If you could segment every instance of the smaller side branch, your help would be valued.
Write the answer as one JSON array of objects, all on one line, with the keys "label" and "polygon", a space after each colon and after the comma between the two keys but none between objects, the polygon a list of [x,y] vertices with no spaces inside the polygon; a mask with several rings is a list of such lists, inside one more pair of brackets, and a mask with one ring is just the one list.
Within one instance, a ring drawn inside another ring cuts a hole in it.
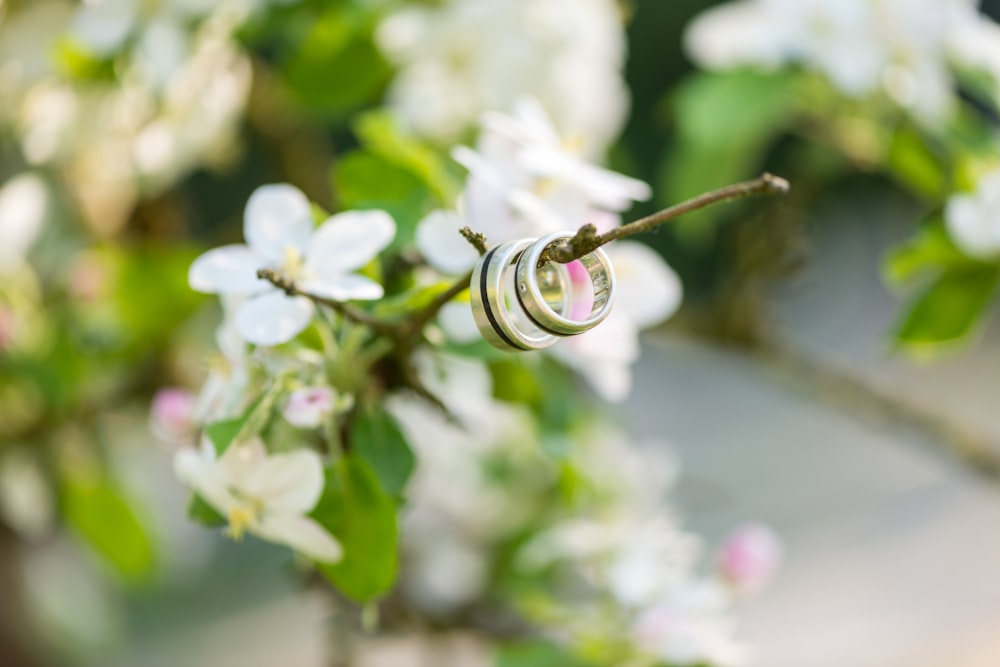
[{"label": "smaller side branch", "polygon": [[396,337],[397,329],[391,324],[378,319],[366,312],[355,307],[348,303],[337,301],[301,290],[292,281],[273,269],[262,268],[257,271],[258,278],[267,281],[290,296],[301,296],[321,305],[327,306],[347,319],[370,328],[374,332],[392,337]]},{"label": "smaller side branch", "polygon": [[443,307],[469,287],[472,277],[471,271],[458,279],[445,291],[440,294],[422,310],[415,314],[409,324],[413,331],[420,332],[436,317]]},{"label": "smaller side branch", "polygon": [[486,237],[483,233],[475,232],[469,227],[465,226],[459,230],[459,233],[476,249],[480,256],[485,255],[488,250],[488,245]]},{"label": "smaller side branch", "polygon": [[756,196],[771,196],[788,194],[791,184],[785,179],[765,172],[758,178],[708,192],[676,205],[609,231],[604,234],[598,234],[596,227],[590,223],[581,227],[575,236],[567,240],[551,246],[541,255],[540,264],[550,261],[566,264],[575,260],[610,242],[648,231],[658,226],[683,215],[718,203]]}]

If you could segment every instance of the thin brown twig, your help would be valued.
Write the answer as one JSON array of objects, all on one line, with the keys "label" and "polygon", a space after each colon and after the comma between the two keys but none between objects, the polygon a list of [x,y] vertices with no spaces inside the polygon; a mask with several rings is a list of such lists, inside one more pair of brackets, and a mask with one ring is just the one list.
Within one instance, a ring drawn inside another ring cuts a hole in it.
[{"label": "thin brown twig", "polygon": [[589,223],[580,228],[575,236],[562,242],[550,246],[541,256],[540,264],[551,261],[565,264],[575,260],[610,242],[652,230],[656,227],[683,215],[718,203],[755,196],[770,196],[788,194],[791,184],[785,179],[765,172],[758,178],[728,186],[708,192],[602,234],[598,234],[595,226]]},{"label": "thin brown twig", "polygon": [[405,325],[408,330],[418,334],[438,315],[442,308],[468,288],[472,277],[472,272],[470,271],[454,283],[446,290],[440,294],[424,308],[416,313]]},{"label": "thin brown twig", "polygon": [[290,296],[302,296],[316,303],[327,306],[347,319],[370,328],[373,332],[393,337],[397,336],[397,328],[390,323],[382,321],[370,314],[353,306],[349,303],[337,301],[301,290],[296,286],[294,282],[273,269],[262,268],[257,271],[258,278],[266,280]]}]

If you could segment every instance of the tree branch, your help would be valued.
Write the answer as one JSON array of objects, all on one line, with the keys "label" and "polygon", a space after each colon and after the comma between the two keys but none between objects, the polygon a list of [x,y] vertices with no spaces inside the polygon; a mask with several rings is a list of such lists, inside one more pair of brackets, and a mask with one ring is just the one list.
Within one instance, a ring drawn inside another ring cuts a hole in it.
[{"label": "tree branch", "polygon": [[770,196],[787,194],[791,188],[789,182],[783,178],[765,173],[756,179],[728,186],[708,192],[676,205],[609,231],[604,234],[598,234],[595,226],[589,223],[580,228],[574,237],[550,246],[541,256],[540,265],[551,260],[560,263],[569,263],[610,242],[645,232],[683,215],[718,203],[755,196]]}]

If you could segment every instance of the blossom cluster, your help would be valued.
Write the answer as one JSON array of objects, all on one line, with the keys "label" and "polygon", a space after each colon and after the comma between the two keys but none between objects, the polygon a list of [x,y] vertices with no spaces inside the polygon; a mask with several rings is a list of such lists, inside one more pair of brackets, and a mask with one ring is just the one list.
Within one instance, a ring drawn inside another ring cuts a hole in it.
[{"label": "blossom cluster", "polygon": [[[671,317],[683,299],[679,277],[655,251],[637,242],[619,241],[607,248],[617,276],[614,313],[598,327],[538,353],[499,358],[474,329],[467,292],[435,306],[479,258],[458,230],[467,226],[493,244],[593,224],[602,231],[616,227],[633,204],[653,198],[648,184],[600,166],[599,160],[624,123],[629,100],[621,72],[626,54],[621,9],[613,0],[451,0],[434,6],[359,2],[378,21],[372,38],[397,70],[386,91],[396,142],[456,175],[456,194],[419,182],[423,204],[387,202],[328,213],[291,183],[262,184],[247,198],[241,242],[207,250],[188,266],[189,288],[221,297],[222,321],[200,390],[162,389],[151,404],[150,429],[171,451],[175,476],[191,493],[190,516],[237,539],[251,536],[290,547],[350,600],[405,607],[399,616],[452,620],[497,598],[569,654],[601,645],[603,664],[736,665],[745,653],[733,638],[731,610],[741,597],[764,584],[780,560],[780,546],[767,529],[751,528],[727,542],[706,566],[699,540],[682,528],[665,503],[673,472],[660,447],[642,450],[596,416],[579,380],[608,402],[625,400],[640,350],[639,334]],[[55,206],[88,225],[83,235],[108,240],[123,232],[139,203],[162,194],[196,168],[224,163],[236,154],[256,70],[241,31],[266,11],[297,0],[109,0],[0,3],[0,129],[14,135],[15,162],[26,170],[0,184],[0,354],[77,354],[56,319],[45,320],[46,285],[27,260]],[[81,338],[143,360],[165,342],[179,295],[149,296],[167,271],[120,278],[146,258],[74,248],[71,266],[50,279],[71,296],[67,321],[92,325]],[[39,534],[53,519],[52,491],[34,457],[5,454],[0,481],[0,515],[25,535]],[[139,562],[124,565],[129,577],[149,570],[153,559],[136,510],[119,497],[113,475],[96,463],[58,472],[73,511],[73,487],[119,512],[115,526],[133,527]],[[80,382],[81,406],[117,401],[120,366],[106,365],[107,382]],[[570,289],[587,294],[590,278],[570,263]],[[398,170],[400,165],[371,151],[365,157]],[[114,328],[131,315],[138,334]],[[116,543],[101,533],[97,547]]]},{"label": "blossom cluster", "polygon": [[539,99],[561,128],[591,155],[600,155],[621,130],[628,108],[628,95],[621,73],[627,51],[618,4],[611,0],[450,0],[435,7],[407,6],[389,15],[381,24],[376,35],[379,46],[400,68],[390,87],[387,100],[403,122],[421,134],[449,144],[462,138],[485,111],[509,108],[519,98],[526,95]]},{"label": "blossom cluster", "polygon": [[979,14],[975,0],[740,0],[703,13],[689,28],[686,38],[689,53],[696,62],[709,68],[724,69],[740,66],[778,67],[794,63],[821,73],[845,95],[860,97],[883,91],[895,102],[927,122],[939,121],[955,109],[954,70],[961,67],[983,67],[993,76],[1000,75],[1000,31],[994,22]]},{"label": "blossom cluster", "polygon": [[[24,161],[32,167],[55,166],[74,196],[83,219],[100,235],[114,234],[125,224],[138,201],[161,193],[196,166],[225,163],[234,153],[239,123],[250,91],[251,63],[233,37],[252,9],[242,2],[209,3],[181,0],[152,4],[129,0],[103,0],[78,6],[59,0],[42,0],[9,10],[0,17],[0,40],[10,51],[0,47],[0,62],[9,63],[0,79],[0,94],[6,101],[0,112],[0,127],[16,135]],[[99,74],[114,67],[115,79]]]},{"label": "blossom cluster", "polygon": [[[418,304],[390,319],[378,319],[384,305],[406,299],[393,286],[410,282],[392,274],[398,224],[382,210],[347,210],[328,216],[290,184],[258,187],[246,204],[243,233],[246,242],[209,250],[192,263],[188,278],[193,289],[222,295],[226,316],[218,336],[223,354],[197,399],[166,396],[153,423],[161,433],[193,432],[195,422],[204,428],[197,450],[182,446],[176,461],[177,475],[228,525],[229,535],[251,534],[288,545],[322,566],[364,556],[324,513],[327,480],[339,457],[356,460],[355,448],[388,448],[380,458],[365,459],[386,492],[404,494],[408,501],[400,518],[403,560],[400,585],[407,603],[424,615],[449,617],[494,594],[497,554],[531,534],[507,576],[528,577],[556,568],[572,572],[590,592],[593,615],[611,600],[621,611],[613,626],[602,628],[590,611],[571,621],[554,611],[565,605],[556,594],[546,605],[511,599],[528,619],[567,637],[568,650],[587,640],[619,645],[625,635],[630,655],[685,664],[739,664],[743,654],[732,641],[728,609],[755,578],[766,579],[779,555],[772,535],[760,536],[760,566],[741,554],[723,557],[718,574],[698,575],[698,541],[680,528],[663,505],[671,474],[653,452],[641,453],[598,420],[586,419],[572,433],[550,432],[528,401],[501,384],[473,326],[469,301],[461,296],[443,307],[433,326],[398,358],[386,351],[399,341],[383,331],[421,312]],[[589,219],[606,228],[619,224],[622,211],[650,194],[648,185],[591,163],[560,135],[538,102],[525,97],[511,114],[487,113],[476,148],[459,146],[451,154],[469,172],[460,195],[450,207],[430,211],[415,227],[412,238],[426,265],[415,267],[416,290],[460,281],[479,256],[458,232],[464,225],[484,234],[490,244],[575,227]],[[680,280],[656,253],[635,242],[609,247],[618,278],[616,313],[593,331],[553,347],[552,353],[517,355],[507,363],[547,378],[538,391],[563,393],[550,383],[567,369],[578,370],[602,397],[619,401],[627,395],[641,329],[661,322],[680,305]],[[556,500],[567,470],[573,470],[582,495],[570,504]],[[560,462],[543,453],[557,439],[568,447]],[[386,410],[374,432],[367,425],[372,410]],[[175,407],[186,405],[193,412],[178,420]],[[386,363],[407,365],[385,375]],[[679,624],[661,622],[665,614],[682,619]],[[306,442],[322,443],[318,454]]]}]

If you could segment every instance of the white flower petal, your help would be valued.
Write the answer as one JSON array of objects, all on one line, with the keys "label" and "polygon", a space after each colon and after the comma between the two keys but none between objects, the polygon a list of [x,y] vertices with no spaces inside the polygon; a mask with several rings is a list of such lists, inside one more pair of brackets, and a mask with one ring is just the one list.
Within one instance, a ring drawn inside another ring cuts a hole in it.
[{"label": "white flower petal", "polygon": [[239,503],[229,490],[228,482],[214,458],[214,450],[210,451],[212,446],[207,441],[203,441],[199,452],[189,447],[178,451],[174,458],[174,470],[178,479],[193,490],[221,514],[228,515],[231,509]]},{"label": "white flower petal", "polygon": [[465,223],[460,216],[452,212],[441,210],[435,210],[426,216],[418,225],[416,231],[416,244],[421,253],[434,268],[446,274],[459,274],[471,269],[478,259],[478,253],[458,231]]},{"label": "white flower petal", "polygon": [[469,343],[479,340],[481,336],[472,313],[471,304],[467,301],[456,301],[448,302],[440,311],[438,321],[446,336],[449,340],[459,343]]},{"label": "white flower petal", "polygon": [[309,518],[296,514],[268,514],[261,518],[252,528],[253,532],[267,540],[285,544],[319,562],[337,562],[343,557],[343,551],[339,542],[317,522]]},{"label": "white flower petal", "polygon": [[303,281],[299,285],[303,291],[337,301],[360,300],[379,300],[384,294],[384,289],[380,284],[368,278],[354,274],[347,274],[332,277],[328,279],[316,279]]},{"label": "white flower petal", "polygon": [[771,66],[780,64],[784,58],[782,41],[776,38],[770,26],[773,18],[764,3],[741,0],[710,9],[699,15],[688,27],[684,36],[684,45],[689,58],[702,66],[714,69],[725,69],[747,64],[756,64]]},{"label": "white flower petal", "polygon": [[631,364],[638,360],[640,353],[638,331],[631,319],[624,313],[613,310],[606,320],[590,331],[567,339],[550,348],[552,354],[582,375],[598,395],[609,402],[618,403],[627,398],[632,386]]},{"label": "white flower petal", "polygon": [[307,267],[318,276],[327,277],[340,275],[362,267],[372,261],[394,238],[396,231],[396,224],[388,213],[378,210],[365,211],[348,211],[332,216],[317,229],[310,242],[307,254]]},{"label": "white flower petal", "polygon": [[267,508],[282,513],[304,514],[313,509],[321,496],[324,485],[324,475],[322,461],[316,452],[305,448],[291,452],[271,455],[258,462],[248,473],[240,489],[265,504]]},{"label": "white flower petal", "polygon": [[275,261],[283,260],[289,248],[304,254],[314,231],[311,206],[305,195],[295,187],[287,184],[273,184],[258,187],[249,198],[244,215],[244,235],[248,245],[262,256]]},{"label": "white flower petal", "polygon": [[188,52],[188,37],[182,26],[173,21],[158,19],[148,23],[140,35],[136,49],[143,70],[157,87],[164,88],[183,64]]},{"label": "white flower petal", "polygon": [[236,314],[234,323],[237,331],[246,341],[259,345],[271,346],[290,341],[308,325],[314,312],[313,303],[303,297],[290,297],[279,291],[275,290],[252,299],[241,305]]},{"label": "white flower petal", "polygon": [[680,305],[683,292],[681,282],[677,275],[656,252],[647,246],[636,242],[619,242],[608,247],[607,252],[614,268],[616,280],[615,308],[627,315],[640,330],[657,325],[672,315]]},{"label": "white flower petal", "polygon": [[955,244],[969,256],[979,258],[988,258],[997,252],[998,246],[995,236],[995,226],[984,211],[980,210],[980,205],[976,197],[969,195],[957,195],[948,200],[945,210],[945,219],[948,232]]},{"label": "white flower petal", "polygon": [[93,54],[103,57],[110,56],[122,46],[129,35],[136,20],[137,0],[104,0],[103,2],[86,5],[80,8],[72,21],[71,36]]},{"label": "white flower petal", "polygon": [[208,251],[197,258],[192,264],[189,270],[188,281],[192,289],[207,293],[246,295],[257,293],[268,289],[268,283],[257,278],[257,270],[267,265],[266,260],[247,246],[240,244],[232,244]]},{"label": "white flower petal", "polygon": [[27,172],[14,177],[0,187],[0,274],[4,269],[18,265],[40,234],[49,209],[49,191],[43,179],[38,174]]},{"label": "white flower petal", "polygon": [[244,442],[232,443],[218,460],[218,474],[225,479],[228,485],[242,491],[247,487],[248,481],[254,477],[256,471],[267,458],[268,454],[264,443],[257,437]]}]

